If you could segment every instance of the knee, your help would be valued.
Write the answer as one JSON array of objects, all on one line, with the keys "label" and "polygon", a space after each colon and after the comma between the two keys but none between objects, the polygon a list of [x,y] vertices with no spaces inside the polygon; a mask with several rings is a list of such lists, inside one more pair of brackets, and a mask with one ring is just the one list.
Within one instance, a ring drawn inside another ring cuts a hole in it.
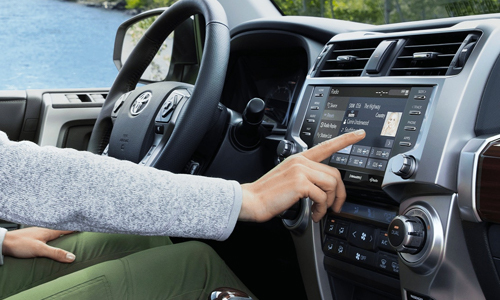
[{"label": "knee", "polygon": [[191,241],[183,243],[183,252],[194,261],[196,261],[196,263],[208,266],[217,266],[224,262],[216,252],[215,250],[208,245],[204,243],[196,241]]}]

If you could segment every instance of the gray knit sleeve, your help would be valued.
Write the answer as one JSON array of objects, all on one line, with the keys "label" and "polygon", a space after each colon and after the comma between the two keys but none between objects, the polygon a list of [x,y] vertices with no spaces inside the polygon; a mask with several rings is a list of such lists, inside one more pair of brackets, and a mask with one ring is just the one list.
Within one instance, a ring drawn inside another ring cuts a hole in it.
[{"label": "gray knit sleeve", "polygon": [[4,241],[7,230],[7,229],[0,227],[0,265],[3,265],[4,258],[3,253],[3,241]]},{"label": "gray knit sleeve", "polygon": [[234,228],[241,206],[241,187],[237,182],[214,178],[176,174],[147,167],[139,166],[130,162],[69,149],[61,149],[53,147],[42,147],[30,142],[10,142],[4,133],[0,131],[0,218],[19,223],[58,229],[138,234],[145,235],[162,235],[204,238],[219,240],[227,238]]}]

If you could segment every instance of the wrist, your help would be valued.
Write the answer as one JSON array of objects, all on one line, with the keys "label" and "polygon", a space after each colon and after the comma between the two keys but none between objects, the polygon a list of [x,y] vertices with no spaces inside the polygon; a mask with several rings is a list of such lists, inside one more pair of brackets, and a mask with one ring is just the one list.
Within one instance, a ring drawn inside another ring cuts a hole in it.
[{"label": "wrist", "polygon": [[241,185],[242,193],[242,201],[240,213],[238,219],[238,220],[243,221],[256,221],[255,215],[252,203],[253,203],[255,199],[255,195],[254,194],[251,190],[251,184],[243,184]]}]

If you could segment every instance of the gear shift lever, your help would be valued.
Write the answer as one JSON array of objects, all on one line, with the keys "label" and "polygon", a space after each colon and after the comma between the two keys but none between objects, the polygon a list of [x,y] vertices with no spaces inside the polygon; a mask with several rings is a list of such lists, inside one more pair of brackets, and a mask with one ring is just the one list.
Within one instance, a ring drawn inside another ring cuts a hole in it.
[{"label": "gear shift lever", "polygon": [[243,113],[242,122],[235,127],[234,134],[233,136],[235,141],[241,149],[250,150],[255,148],[259,145],[261,136],[259,130],[261,124],[264,117],[265,109],[265,103],[262,99],[258,98],[252,98],[248,103]]}]

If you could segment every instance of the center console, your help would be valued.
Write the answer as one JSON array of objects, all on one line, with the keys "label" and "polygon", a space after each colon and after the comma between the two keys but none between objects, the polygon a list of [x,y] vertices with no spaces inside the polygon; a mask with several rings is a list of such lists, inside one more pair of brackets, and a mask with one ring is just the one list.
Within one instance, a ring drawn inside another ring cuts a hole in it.
[{"label": "center console", "polygon": [[[297,128],[297,140],[302,142],[309,148],[339,135],[364,128],[367,136],[357,144],[342,149],[323,162],[339,170],[346,187],[348,198],[340,213],[329,212],[321,223],[319,232],[323,256],[323,267],[330,276],[355,284],[360,278],[350,276],[346,270],[353,268],[358,271],[352,273],[366,272],[368,278],[378,277],[385,280],[373,279],[372,286],[377,286],[378,282],[383,282],[377,289],[377,293],[385,293],[383,297],[396,299],[400,298],[399,283],[399,273],[400,267],[396,251],[389,242],[388,224],[399,214],[399,204],[385,193],[381,186],[387,171],[407,179],[415,171],[416,165],[412,158],[402,155],[415,147],[435,86],[429,85],[320,85],[306,87],[302,100],[303,120]],[[401,156],[401,164],[389,165],[389,159]]]}]

